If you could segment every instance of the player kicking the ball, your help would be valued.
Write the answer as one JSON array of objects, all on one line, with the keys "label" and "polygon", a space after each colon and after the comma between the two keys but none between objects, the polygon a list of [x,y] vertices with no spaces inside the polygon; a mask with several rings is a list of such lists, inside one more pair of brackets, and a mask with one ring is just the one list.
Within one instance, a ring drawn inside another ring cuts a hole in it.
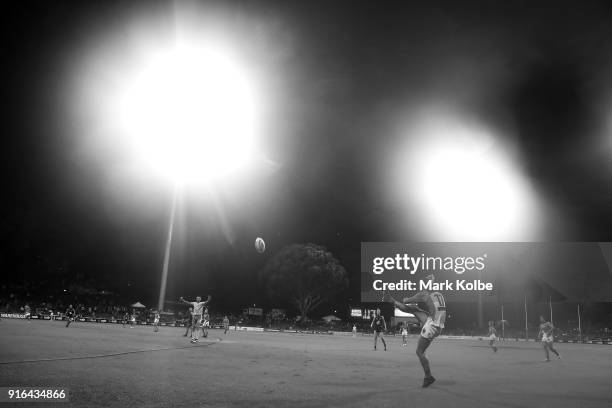
[{"label": "player kicking the ball", "polygon": [[540,316],[540,328],[538,336],[539,337],[541,336],[542,343],[545,353],[546,358],[545,362],[550,362],[549,354],[549,350],[553,352],[560,360],[561,357],[557,350],[554,349],[553,344],[553,325],[549,322],[542,316]]},{"label": "player kicking the ball", "polygon": [[[425,388],[431,385],[435,380],[431,373],[429,362],[425,355],[427,349],[435,338],[443,331],[446,315],[446,307],[444,298],[440,292],[434,292],[422,291],[413,296],[408,298],[404,298],[402,302],[397,301],[391,297],[390,298],[396,307],[402,311],[414,314],[421,323],[422,329],[417,346],[416,353],[419,359],[425,374],[422,386]],[[426,310],[420,309],[416,303],[425,303]],[[434,275],[427,275],[424,279],[433,281],[435,279]]]},{"label": "player kicking the ball", "polygon": [[196,296],[196,301],[193,302],[185,300],[183,297],[179,297],[181,301],[193,307],[192,328],[192,338],[191,342],[194,343],[198,342],[198,339],[200,327],[200,323],[202,319],[202,315],[205,307],[211,300],[211,296],[209,295],[206,301],[202,302],[200,296]]}]

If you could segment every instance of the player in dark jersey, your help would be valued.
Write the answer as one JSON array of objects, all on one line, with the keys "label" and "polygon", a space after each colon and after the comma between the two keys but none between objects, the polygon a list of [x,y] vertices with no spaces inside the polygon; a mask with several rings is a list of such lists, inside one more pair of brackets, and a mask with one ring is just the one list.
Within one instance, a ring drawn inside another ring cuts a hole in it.
[{"label": "player in dark jersey", "polygon": [[[425,355],[427,349],[435,337],[439,336],[444,326],[446,315],[446,307],[444,298],[441,293],[437,292],[421,291],[414,296],[405,298],[400,302],[390,297],[391,300],[397,308],[404,312],[414,314],[420,322],[422,326],[421,334],[417,346],[416,353],[419,359],[425,374],[422,386],[425,388],[431,385],[435,380],[431,373],[429,362]],[[427,275],[423,280],[435,280],[434,275]],[[425,309],[421,309],[417,303],[425,303]]]},{"label": "player in dark jersey", "polygon": [[542,344],[544,349],[546,358],[546,362],[550,362],[549,350],[553,352],[560,360],[561,357],[557,350],[553,346],[553,325],[549,322],[542,316],[540,316],[540,328],[539,332],[538,337],[542,336],[541,337]]},{"label": "player in dark jersey", "polygon": [[192,328],[193,318],[193,307],[190,307],[188,313],[184,316],[186,316],[184,320],[183,321],[186,326],[186,331],[183,337],[188,337],[189,333]]},{"label": "player in dark jersey", "polygon": [[496,346],[494,345],[496,340],[496,329],[493,321],[489,321],[488,336],[489,342],[489,346],[492,348],[493,352],[497,352],[498,350]]},{"label": "player in dark jersey", "polygon": [[377,339],[380,337],[384,347],[384,351],[386,351],[386,343],[384,339],[383,334],[387,329],[386,323],[384,317],[379,313],[381,313],[380,309],[376,309],[376,314],[372,321],[371,326],[374,331],[374,350],[377,350]]},{"label": "player in dark jersey", "polygon": [[70,306],[67,308],[65,313],[68,320],[67,319],[67,323],[65,327],[68,327],[75,319],[76,312],[72,305],[68,305]]}]

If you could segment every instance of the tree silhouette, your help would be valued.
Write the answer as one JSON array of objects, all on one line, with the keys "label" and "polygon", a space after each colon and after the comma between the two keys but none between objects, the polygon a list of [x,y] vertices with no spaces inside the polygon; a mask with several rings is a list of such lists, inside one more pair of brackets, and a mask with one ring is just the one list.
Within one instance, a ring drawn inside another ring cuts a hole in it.
[{"label": "tree silhouette", "polygon": [[260,278],[264,283],[269,297],[274,300],[287,301],[298,309],[301,317],[299,321],[303,322],[309,313],[324,302],[340,291],[348,287],[348,280],[346,270],[332,254],[320,245],[309,243],[307,244],[293,244],[283,248],[271,258],[260,272]]}]

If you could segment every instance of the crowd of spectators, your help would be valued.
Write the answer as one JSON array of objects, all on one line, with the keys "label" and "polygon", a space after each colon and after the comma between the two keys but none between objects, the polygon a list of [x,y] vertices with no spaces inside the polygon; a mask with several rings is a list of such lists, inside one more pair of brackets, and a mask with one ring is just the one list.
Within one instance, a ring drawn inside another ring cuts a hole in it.
[{"label": "crowd of spectators", "polygon": [[110,317],[127,311],[128,307],[122,303],[118,297],[109,292],[92,290],[86,287],[79,287],[72,285],[65,289],[59,290],[50,290],[41,295],[46,286],[40,282],[26,284],[3,284],[0,288],[0,313],[21,313],[28,304],[33,314],[46,315],[63,313],[71,304],[79,314],[95,317]]},{"label": "crowd of spectators", "polygon": [[[101,319],[120,321],[126,317],[134,315],[138,323],[148,323],[153,321],[155,310],[151,308],[133,308],[129,302],[117,295],[110,292],[96,290],[86,284],[65,285],[65,290],[51,290],[45,281],[26,284],[1,284],[0,289],[0,313],[23,313],[27,304],[34,315],[61,317],[70,304],[74,306],[78,316],[92,320]],[[253,326],[267,329],[289,331],[297,330],[302,331],[325,332],[339,331],[352,332],[354,326],[358,333],[370,333],[371,329],[369,320],[353,319],[346,321],[337,320],[325,321],[318,319],[308,319],[301,321],[298,317],[292,318],[283,315],[273,315],[251,316],[246,314],[226,313],[210,309],[210,322],[212,326],[221,326],[225,315],[229,318],[231,325],[242,326]],[[580,332],[576,327],[560,324],[556,327],[555,336],[559,341],[612,341],[612,330],[603,324],[591,324]],[[162,312],[161,322],[173,325],[184,325],[189,324],[191,317],[187,307],[177,306],[174,310]],[[447,327],[444,331],[445,335],[468,336],[485,336],[485,332],[476,328]],[[511,340],[525,339],[525,329],[507,325],[502,332],[498,327],[498,336]],[[538,332],[538,325],[531,325],[528,329],[529,339],[535,339]],[[399,334],[402,325],[388,325],[389,334]],[[409,326],[411,333],[418,333],[418,327]]]}]

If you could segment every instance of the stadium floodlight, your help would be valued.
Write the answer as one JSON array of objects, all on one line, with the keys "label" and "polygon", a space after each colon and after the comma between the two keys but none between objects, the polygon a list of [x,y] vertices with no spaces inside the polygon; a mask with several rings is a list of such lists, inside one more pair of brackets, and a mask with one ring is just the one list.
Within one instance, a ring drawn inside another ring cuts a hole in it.
[{"label": "stadium floodlight", "polygon": [[244,69],[227,54],[209,44],[197,44],[183,42],[147,55],[131,70],[117,90],[114,107],[118,130],[122,133],[127,147],[137,161],[153,172],[176,183],[183,184],[206,182],[239,169],[249,162],[252,156],[257,130],[257,106],[254,90]]},{"label": "stadium floodlight", "polygon": [[444,110],[433,109],[428,111],[417,118],[409,131],[411,137],[406,149],[400,149],[397,164],[394,169],[392,189],[399,200],[420,224],[420,229],[428,239],[456,241],[508,241],[533,239],[537,235],[538,223],[538,204],[531,188],[518,169],[510,149],[491,130],[480,124]]},{"label": "stadium floodlight", "polygon": [[148,54],[129,73],[117,89],[114,106],[117,128],[125,139],[127,147],[135,159],[145,167],[176,184],[165,251],[158,303],[158,310],[163,310],[177,197],[182,185],[210,181],[221,176],[226,176],[249,163],[252,157],[257,131],[257,106],[254,90],[245,70],[221,50],[208,43],[188,42],[183,41]]},{"label": "stadium floodlight", "polygon": [[74,104],[74,110],[84,121],[83,134],[92,136],[88,147],[108,146],[108,149],[96,149],[96,156],[115,151],[113,162],[126,163],[126,167],[136,175],[164,181],[174,188],[157,310],[163,311],[174,220],[177,207],[177,195],[187,186],[229,181],[248,173],[251,164],[258,164],[261,158],[256,149],[260,128],[260,102],[255,70],[250,68],[230,42],[217,35],[204,35],[200,32],[182,26],[169,36],[152,28],[150,35],[142,35],[143,40],[132,43],[108,44],[98,55],[87,60],[82,69],[76,76],[80,96]]}]

